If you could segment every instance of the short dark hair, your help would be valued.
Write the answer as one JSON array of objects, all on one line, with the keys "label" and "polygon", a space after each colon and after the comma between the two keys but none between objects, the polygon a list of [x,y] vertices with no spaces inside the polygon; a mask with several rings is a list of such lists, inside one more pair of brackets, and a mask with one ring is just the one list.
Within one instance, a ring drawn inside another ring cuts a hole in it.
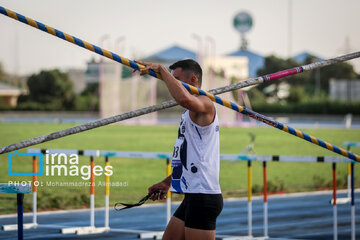
[{"label": "short dark hair", "polygon": [[183,71],[186,71],[193,74],[197,77],[199,87],[201,87],[202,81],[202,70],[199,64],[195,61],[191,59],[184,59],[186,60],[181,60],[174,63],[169,67],[171,70],[175,70],[177,68],[182,68]]}]

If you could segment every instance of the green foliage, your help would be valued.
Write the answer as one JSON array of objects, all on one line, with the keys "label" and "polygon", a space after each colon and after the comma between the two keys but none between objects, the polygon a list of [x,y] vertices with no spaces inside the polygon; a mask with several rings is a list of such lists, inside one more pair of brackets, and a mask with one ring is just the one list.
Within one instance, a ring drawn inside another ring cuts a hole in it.
[{"label": "green foliage", "polygon": [[[255,87],[263,92],[267,97],[273,97],[277,98],[276,94],[278,93],[280,82],[286,82],[293,86],[304,85],[304,80],[310,74],[306,72],[299,75],[295,75],[284,78],[277,80],[264,83]],[[260,76],[265,75],[270,73],[274,73],[282,70],[291,68],[295,67],[299,65],[294,59],[283,59],[273,55],[266,57],[265,60],[264,67],[256,72]],[[273,86],[270,88],[268,87]],[[271,91],[268,90],[271,89]]]},{"label": "green foliage", "polygon": [[[177,126],[144,126],[111,125],[37,145],[38,148],[79,149],[93,149],[148,152],[171,152],[177,133]],[[257,128],[232,128],[220,127],[220,153],[240,153],[250,141],[248,134],[250,132],[256,135],[255,146],[258,155],[296,155],[335,156],[335,154],[279,130],[265,127]],[[114,174],[110,177],[110,182],[128,182],[128,186],[124,187],[112,186],[110,192],[110,205],[120,201],[127,202],[135,202],[145,195],[149,185],[161,180],[165,177],[165,159],[134,159],[110,157],[109,161],[114,170]],[[317,186],[324,188],[332,179],[332,166],[328,163],[319,163],[269,162],[267,166],[268,172],[268,191],[274,193],[279,191],[296,192],[317,190]],[[77,208],[88,207],[89,187],[51,187],[46,185],[38,187],[39,207],[43,210],[53,208]],[[5,146],[26,139],[65,129],[74,126],[73,124],[17,123],[0,123],[0,131],[3,136],[0,140],[0,145]],[[246,196],[247,184],[247,161],[236,162],[226,161],[221,161],[220,176],[220,185],[225,197],[230,196],[234,197]],[[343,141],[360,141],[360,129],[306,129],[305,132],[338,146],[342,145]],[[262,190],[262,162],[253,162],[252,167],[254,191],[260,194]],[[0,170],[0,182],[6,182],[10,180],[31,180],[31,177],[9,177],[7,173],[7,154],[1,154],[0,161],[5,164]],[[38,180],[42,182],[51,181],[63,182],[84,181],[80,178],[65,176],[39,176]],[[337,166],[337,172],[339,188],[344,187],[346,182],[347,165],[340,162]],[[96,207],[104,207],[104,187],[96,185],[95,190]],[[2,213],[16,211],[16,205],[14,201],[7,201],[0,198],[0,206]],[[32,169],[31,157],[28,162],[24,160],[22,169]],[[104,166],[104,157],[95,157],[95,164]],[[80,157],[80,165],[89,164],[89,157]],[[25,203],[31,208],[31,195],[26,194]],[[318,179],[324,182],[324,187],[314,183],[314,176]],[[355,187],[360,187],[360,178],[355,178]],[[360,168],[355,166],[355,176],[359,176]],[[94,178],[96,182],[105,180],[103,176]],[[359,153],[360,147],[350,149],[355,153]],[[180,196],[175,195],[178,200],[182,200]]]},{"label": "green foliage", "polygon": [[81,95],[76,97],[76,101],[74,110],[79,111],[87,111],[91,110],[91,111],[100,109],[99,108],[99,98],[95,96],[91,95],[84,95],[86,96]]},{"label": "green foliage", "polygon": [[81,92],[81,95],[84,96],[92,95],[94,96],[98,95],[99,91],[99,83],[90,83],[92,84],[87,84],[86,88]]},{"label": "green foliage", "polygon": [[266,96],[262,91],[255,87],[253,88],[247,92],[249,99],[251,99],[251,103],[253,104],[254,103],[262,103],[266,102]]},{"label": "green foliage", "polygon": [[39,191],[38,200],[38,205],[40,209],[40,210],[55,209],[75,208],[88,207],[89,203],[89,198],[86,193],[77,192],[72,191],[71,193],[67,194],[54,193],[43,191]]},{"label": "green foliage", "polygon": [[88,84],[81,94],[77,96],[76,100],[75,109],[77,111],[90,111],[99,110],[99,83],[91,83],[93,84]]},{"label": "green foliage", "polygon": [[[259,90],[269,99],[277,101],[281,100],[277,95],[280,83],[285,82],[290,85],[290,93],[288,97],[283,100],[293,103],[298,103],[303,101],[306,99],[313,99],[320,94],[327,98],[329,93],[329,83],[331,78],[340,79],[355,79],[360,77],[354,70],[353,66],[345,62],[344,62],[314,70],[268,82],[261,84],[255,87]],[[301,63],[296,62],[294,59],[283,59],[273,55],[271,55],[265,58],[265,63],[263,68],[258,70],[257,74],[260,76],[299,66],[308,64],[319,61],[316,57],[311,56],[307,57],[305,61]]]},{"label": "green foliage", "polygon": [[295,86],[290,88],[290,92],[288,98],[287,97],[288,102],[293,103],[301,102],[303,100],[307,98],[304,87],[299,86]]},{"label": "green foliage", "polygon": [[0,61],[0,82],[6,81],[5,80],[5,73],[3,69],[2,63]]},{"label": "green foliage", "polygon": [[17,109],[22,110],[70,110],[74,108],[75,104],[76,96],[73,90],[73,84],[69,79],[67,74],[56,69],[54,70],[46,71],[42,71],[37,74],[31,75],[27,81],[27,85],[29,90],[29,95],[23,95],[19,97],[18,101],[18,105]]}]

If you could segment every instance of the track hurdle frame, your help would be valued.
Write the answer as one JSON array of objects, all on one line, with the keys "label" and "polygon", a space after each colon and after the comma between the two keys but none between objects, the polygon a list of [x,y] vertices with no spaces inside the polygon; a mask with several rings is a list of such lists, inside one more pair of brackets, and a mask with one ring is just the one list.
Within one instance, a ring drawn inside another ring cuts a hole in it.
[{"label": "track hurdle frame", "polygon": [[18,184],[0,183],[0,193],[16,193],[17,195],[17,224],[18,240],[22,240],[23,238],[23,204],[24,194],[31,193],[31,185],[29,184]]},{"label": "track hurdle frame", "polygon": [[[37,180],[37,175],[35,174],[33,175],[32,184],[32,198],[33,218],[33,222],[31,223],[24,223],[23,225],[23,229],[29,229],[36,228],[38,224],[37,223],[37,188],[36,184]],[[2,228],[5,231],[17,230],[18,226],[17,224],[10,224],[8,225],[3,225]],[[37,173],[37,160],[36,156],[33,156],[33,173]]]},{"label": "track hurdle frame", "polygon": [[[79,235],[96,234],[107,232],[109,231],[109,229],[106,225],[109,221],[105,218],[109,215],[108,214],[107,210],[109,205],[108,199],[106,196],[109,196],[109,192],[106,186],[108,185],[109,177],[105,175],[105,215],[104,227],[96,227],[95,224],[95,181],[94,168],[95,164],[94,157],[99,157],[97,154],[90,156],[90,211],[90,222],[89,226],[79,227],[70,227],[62,228],[61,231],[62,234],[75,234]],[[105,166],[110,164],[109,163],[108,156],[105,156]],[[77,152],[80,156],[81,151]]]},{"label": "track hurdle frame", "polygon": [[[91,174],[90,181],[90,207],[89,205],[90,222],[89,226],[77,227],[56,226],[44,224],[37,224],[37,188],[36,184],[37,179],[37,175],[33,175],[33,186],[32,190],[33,198],[32,210],[33,214],[33,222],[29,223],[23,224],[23,229],[42,228],[53,228],[60,229],[60,232],[64,234],[75,234],[79,235],[90,234],[96,234],[105,232],[109,231],[109,227],[106,225],[109,221],[108,216],[108,211],[107,211],[109,204],[108,200],[109,192],[109,188],[110,177],[105,175],[105,217],[106,219],[104,227],[95,227],[95,207],[94,188],[94,184],[95,178],[92,170],[94,166],[94,157],[100,157],[99,151],[92,151],[92,155],[90,157]],[[73,154],[83,155],[83,151],[71,150],[63,150],[59,151],[56,149],[28,149],[28,153],[41,153],[46,154],[63,153],[68,155]],[[12,224],[10,225],[3,225],[2,228],[5,231],[17,230],[18,224]],[[37,174],[37,160],[35,156],[33,158],[33,172]],[[105,156],[105,166],[110,164],[107,156]]]},{"label": "track hurdle frame", "polygon": [[[341,157],[331,157],[333,156],[325,157],[303,156],[280,156],[266,155],[267,156],[252,155],[221,154],[220,156],[220,160],[240,161],[245,161],[249,162],[254,161],[258,161],[263,162],[263,178],[264,184],[267,182],[266,169],[266,163],[269,161],[304,162],[318,162],[339,163],[344,161]],[[49,149],[47,153],[65,153],[69,154],[76,153],[81,153],[78,155],[89,156],[105,156],[109,163],[109,157],[132,158],[164,159],[166,159],[167,176],[170,171],[170,161],[171,153],[136,152],[107,151],[91,150],[81,150]],[[150,237],[161,237],[162,232],[155,232],[139,230],[119,229],[109,227],[109,231],[138,234],[141,238]],[[261,239],[268,238],[268,225],[267,202],[267,186],[264,185],[264,235]],[[79,231],[75,231],[76,234],[82,234],[101,233],[101,232],[88,231],[86,228],[83,232]],[[35,153],[44,153],[46,150],[36,149],[29,149],[28,152]],[[248,200],[251,199],[251,184],[248,185]],[[248,207],[248,216],[250,216],[248,220],[252,219],[252,211]],[[234,236],[221,236],[222,239],[234,239]],[[36,215],[37,212],[35,207],[32,213]],[[39,227],[48,227],[50,226],[39,225]],[[238,237],[243,239],[250,236],[244,236],[242,237]],[[35,215],[32,219],[37,219]],[[109,211],[108,210],[105,206],[105,211]],[[251,166],[251,162],[247,164]],[[171,210],[167,210],[167,216],[169,211]],[[100,231],[101,228],[97,229]],[[104,225],[106,226],[106,221]]]},{"label": "track hurdle frame", "polygon": [[[350,197],[351,209],[351,240],[355,240],[356,236],[355,217],[355,205],[354,182],[354,164],[355,162],[350,159],[344,158],[346,159],[344,160],[348,162],[348,197]],[[353,147],[360,147],[360,142],[344,142],[343,145],[349,150]],[[350,190],[349,188],[350,185]]]},{"label": "track hurdle frame", "polygon": [[[319,162],[330,163],[334,164],[343,162],[343,158],[339,157],[325,156],[287,156],[285,155],[281,156],[275,155],[267,156],[247,155],[243,155],[224,154],[219,157],[223,160],[240,161],[247,161],[248,171],[248,231],[248,236],[219,235],[217,235],[217,239],[226,240],[230,240],[265,239],[269,239],[268,228],[268,218],[267,177],[267,162]],[[252,188],[251,179],[252,181],[251,162],[254,161],[259,161],[263,163],[263,185],[264,189],[263,194],[263,214],[264,218],[263,223],[263,228],[264,236],[256,237],[252,237],[252,206],[250,206],[252,202],[251,197]],[[335,228],[335,222],[337,222],[337,218],[333,220]],[[335,191],[335,197],[336,195],[336,189]]]},{"label": "track hurdle frame", "polygon": [[[268,161],[272,161],[279,162],[277,161],[292,162],[319,162],[338,163],[343,162],[343,158],[330,156],[323,157],[305,156],[287,156],[267,155],[263,156],[259,155],[249,155],[227,154],[220,154],[220,160],[241,161],[245,161],[250,162],[250,167],[252,161],[259,161],[263,163],[263,174],[264,190],[263,194],[264,218],[264,237],[258,237],[255,239],[264,239],[268,238],[268,217],[267,206],[268,202],[267,197],[267,171],[266,167]],[[109,157],[130,158],[162,159],[166,160],[166,175],[169,175],[170,171],[170,160],[172,153],[137,152],[108,151],[92,150],[78,150],[56,149],[48,149],[49,153],[81,153],[82,156],[96,156],[105,157],[109,161]],[[133,233],[138,235],[141,238],[151,237],[160,238],[163,232],[155,232],[143,230],[117,229],[108,227],[107,230],[111,232]],[[216,237],[224,239],[251,238],[248,236],[237,237],[235,236],[222,236],[220,235]],[[29,149],[28,151],[33,153],[44,152],[44,150],[38,149]],[[75,234],[86,234],[97,233],[85,230],[84,232],[76,231]],[[251,222],[252,216],[252,211],[248,207],[248,221]],[[248,184],[248,200],[251,199],[251,184]],[[165,205],[171,206],[170,198],[168,198]],[[168,222],[170,210],[167,208],[166,214]],[[104,224],[106,228],[107,226],[106,220],[105,218]],[[105,207],[105,211],[109,211],[109,209]],[[109,216],[105,213],[106,219]]]}]

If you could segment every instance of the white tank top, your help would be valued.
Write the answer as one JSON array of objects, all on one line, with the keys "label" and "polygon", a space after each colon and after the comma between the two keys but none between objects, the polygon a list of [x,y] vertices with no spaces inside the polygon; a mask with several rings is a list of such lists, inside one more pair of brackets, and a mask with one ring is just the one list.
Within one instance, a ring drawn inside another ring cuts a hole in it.
[{"label": "white tank top", "polygon": [[189,114],[189,109],[183,113],[178,133],[178,139],[176,139],[174,148],[172,164],[173,170],[171,181],[171,192],[184,193],[220,194],[221,192],[219,181],[220,157],[219,144],[219,126],[217,114],[216,112],[214,120],[209,126],[200,126],[192,121]]}]

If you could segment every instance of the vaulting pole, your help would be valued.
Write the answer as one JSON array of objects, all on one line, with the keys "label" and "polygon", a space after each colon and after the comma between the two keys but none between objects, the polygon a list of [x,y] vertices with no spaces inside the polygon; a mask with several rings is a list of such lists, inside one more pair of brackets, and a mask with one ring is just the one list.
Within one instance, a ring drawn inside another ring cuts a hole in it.
[{"label": "vaulting pole", "polygon": [[[311,136],[298,130],[294,129],[260,114],[231,102],[222,99],[212,94],[196,88],[185,83],[181,82],[186,89],[193,94],[204,95],[208,97],[213,101],[219,104],[244,114],[250,117],[263,122],[268,125],[272,126],[279,129],[329,150],[354,160],[360,162],[360,157],[354,154],[336,146]],[[84,41],[48,26],[7,9],[0,6],[0,13],[15,19],[70,42],[102,55],[133,68],[138,70],[145,67],[137,63],[122,57]],[[347,60],[360,57],[360,52],[356,52],[341,57],[311,64],[278,72],[253,79],[255,84],[264,82],[287,76],[293,75],[301,72],[342,61],[345,57]],[[88,130],[97,126],[98,122],[90,123],[83,129],[84,125],[68,129],[69,131],[65,132],[66,130],[32,139],[0,148],[0,154],[3,153],[26,147],[72,134]],[[149,70],[148,72],[150,75],[161,79],[159,74]],[[108,120],[114,120],[111,118],[107,118],[104,125],[112,123]]]}]

